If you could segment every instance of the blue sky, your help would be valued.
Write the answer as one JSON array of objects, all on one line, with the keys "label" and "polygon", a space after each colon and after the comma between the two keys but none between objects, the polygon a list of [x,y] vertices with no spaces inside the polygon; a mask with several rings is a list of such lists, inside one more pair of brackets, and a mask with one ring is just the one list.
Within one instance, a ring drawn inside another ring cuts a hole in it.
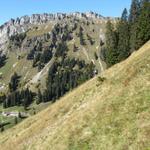
[{"label": "blue sky", "polygon": [[82,12],[93,11],[99,13],[104,16],[113,16],[117,17],[121,15],[122,11],[125,7],[129,9],[131,1],[132,0],[1,0],[0,5],[0,24],[2,24],[7,21],[11,19],[9,18],[14,18],[19,17],[25,15],[30,15],[34,13],[47,13],[66,12],[73,12],[77,11]]}]

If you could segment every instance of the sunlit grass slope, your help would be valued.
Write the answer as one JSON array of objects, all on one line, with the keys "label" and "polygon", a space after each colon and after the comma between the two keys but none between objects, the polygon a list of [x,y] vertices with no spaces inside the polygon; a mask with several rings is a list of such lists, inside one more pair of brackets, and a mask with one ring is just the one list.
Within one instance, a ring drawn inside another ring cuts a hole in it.
[{"label": "sunlit grass slope", "polygon": [[134,53],[125,61],[112,67],[101,75],[103,77],[96,77],[82,85],[65,96],[45,110],[34,116],[29,118],[15,127],[0,134],[0,150],[15,150],[13,149],[23,150],[27,149],[32,150],[125,150],[129,149],[136,150],[146,150],[150,149],[150,41],[138,51]]}]

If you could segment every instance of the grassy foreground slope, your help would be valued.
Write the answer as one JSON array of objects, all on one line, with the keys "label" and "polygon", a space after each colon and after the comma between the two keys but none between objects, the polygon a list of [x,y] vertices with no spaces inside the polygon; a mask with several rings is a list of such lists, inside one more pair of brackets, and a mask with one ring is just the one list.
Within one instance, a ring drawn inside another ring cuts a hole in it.
[{"label": "grassy foreground slope", "polygon": [[13,150],[14,148],[19,150],[24,149],[37,150],[125,150],[129,149],[136,150],[146,150],[150,149],[150,41],[138,51],[132,54],[128,60],[114,66],[103,73],[102,75],[105,79],[103,82],[98,76],[87,82],[76,89],[69,93],[60,100],[35,116],[29,118],[15,127],[0,134],[0,150]]}]

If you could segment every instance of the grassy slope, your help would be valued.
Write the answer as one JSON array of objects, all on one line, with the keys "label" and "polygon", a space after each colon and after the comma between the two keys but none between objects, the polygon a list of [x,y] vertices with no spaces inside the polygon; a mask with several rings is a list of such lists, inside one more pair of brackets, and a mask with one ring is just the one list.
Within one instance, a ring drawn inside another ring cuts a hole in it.
[{"label": "grassy slope", "polygon": [[[92,61],[94,61],[97,68],[100,72],[100,66],[99,62],[95,60],[94,53],[95,52],[99,53],[100,48],[99,45],[100,40],[99,42],[100,28],[104,33],[105,31],[105,22],[101,22],[97,20],[96,20],[93,25],[91,20],[89,25],[88,27],[86,23],[82,23],[84,22],[84,20],[80,20],[78,24],[78,27],[76,31],[75,30],[73,35],[74,40],[70,41],[67,43],[69,48],[68,56],[71,57],[80,58],[78,59],[85,60],[88,64]],[[28,52],[27,50],[22,51],[14,49],[8,54],[8,58],[5,65],[1,68],[0,69],[0,73],[4,74],[2,79],[0,79],[0,85],[5,83],[5,87],[7,86],[9,81],[10,81],[10,78],[15,71],[20,75],[22,76],[21,80],[21,84],[20,86],[22,87],[37,74],[37,68],[33,68],[32,65],[32,61],[28,61],[26,60],[26,56]],[[27,38],[32,38],[34,37],[43,35],[51,31],[54,25],[54,23],[48,23],[43,25],[35,26],[31,26],[31,28],[27,33]],[[79,37],[75,34],[79,33],[79,28],[80,24],[84,29],[84,36],[86,44],[85,46],[81,46],[79,41]],[[88,34],[94,39],[95,43],[92,47],[87,39],[86,33],[87,34]],[[45,86],[45,78],[48,76],[44,76],[44,77],[40,83],[42,88]],[[74,43],[80,49],[76,52],[73,52],[73,48]],[[20,60],[18,60],[17,57],[18,54],[24,57]],[[36,84],[31,86],[31,89],[34,89],[34,85],[35,87],[39,84],[38,83]],[[49,40],[48,43],[43,43],[45,46],[51,42]],[[70,24],[70,22],[68,19],[68,24]],[[103,66],[104,66],[105,69],[105,63]],[[93,31],[94,28],[94,33]]]},{"label": "grassy slope", "polygon": [[5,65],[1,68],[0,67],[0,72],[3,73],[2,79],[0,79],[0,82],[6,84],[4,85],[8,85],[9,82],[11,77],[15,71],[16,72],[21,76],[21,85],[19,86],[23,86],[25,83],[26,82],[30,79],[37,73],[37,69],[32,67],[32,63],[31,61],[27,61],[26,58],[26,53],[22,52],[19,52],[18,50],[18,54],[21,54],[22,56],[23,57],[19,60],[17,59],[17,52],[13,52],[15,51],[8,53],[8,58]]},{"label": "grassy slope", "polygon": [[0,135],[0,146],[2,150],[7,150],[16,148],[17,149],[28,149],[35,150],[33,149],[70,150],[87,150],[89,149],[96,150],[100,149],[121,150],[131,149],[136,150],[146,150],[150,148],[150,42],[149,42],[137,52],[134,53],[130,58],[123,62],[116,65],[103,73],[103,75],[106,79],[103,83],[99,82],[97,77],[89,81],[66,95],[57,102],[38,114],[26,120],[15,127],[6,131]]},{"label": "grassy slope", "polygon": [[[23,88],[26,85],[31,85],[29,86],[31,90],[36,92],[38,87],[39,85],[41,89],[45,89],[45,85],[47,76],[47,72],[49,67],[51,64],[46,67],[42,72],[43,72],[41,76],[40,77],[40,82],[34,83],[32,85],[32,78],[38,73],[37,68],[33,68],[32,65],[32,61],[30,61],[26,60],[26,56],[29,50],[30,49],[25,49],[21,50],[21,49],[12,48],[8,54],[8,58],[5,65],[1,68],[0,69],[0,73],[3,73],[2,78],[0,78],[0,86],[4,84],[6,86],[5,87],[2,91],[6,92],[8,84],[13,73],[16,72],[21,76],[20,81],[19,88]],[[69,50],[68,55],[69,57],[78,58],[82,60],[84,60],[88,63],[90,63],[93,59],[97,67],[100,71],[100,66],[98,61],[95,60],[94,53],[95,51],[99,52],[99,40],[100,28],[104,33],[105,27],[105,22],[101,22],[97,20],[96,20],[93,25],[91,20],[89,25],[88,27],[86,23],[83,23],[87,21],[81,20],[80,20],[78,24],[78,27],[76,31],[74,31],[73,36],[74,40],[69,41],[68,44]],[[31,28],[27,33],[27,39],[29,39],[38,36],[42,36],[42,35],[51,31],[54,25],[54,21],[53,23],[49,23],[41,25],[37,25],[31,26]],[[84,47],[80,45],[79,38],[76,34],[79,33],[79,28],[80,24],[84,29],[84,36],[86,44]],[[0,111],[16,111],[21,110],[19,111],[24,111],[23,107],[12,107],[8,109],[3,109],[3,108],[0,104]],[[7,118],[9,117],[2,117],[0,116],[0,122],[2,121],[1,120],[6,121],[10,121],[11,125],[14,124],[14,119],[13,117]],[[95,42],[95,44],[91,46],[88,40],[86,35],[87,33],[92,37]],[[74,53],[73,50],[73,46],[74,42],[79,48],[80,49],[78,51]],[[38,106],[34,105],[31,105],[31,111],[33,107],[39,111]],[[44,46],[48,46],[50,43],[50,41],[43,43]],[[18,54],[19,56],[20,54],[21,58],[19,61],[17,58]],[[45,108],[46,106],[45,104],[42,108],[40,105],[40,110]],[[70,20],[68,20],[67,24],[70,24]],[[22,47],[24,47],[25,42],[23,42]],[[28,113],[33,114],[32,112],[28,111]],[[94,30],[96,32],[93,32],[93,28]],[[87,60],[87,56],[88,54],[88,58]]]},{"label": "grassy slope", "polygon": [[[104,34],[105,33],[105,29],[106,23],[104,22],[101,23],[101,22],[97,20],[96,22],[95,20],[93,25],[91,20],[89,25],[82,23],[82,21],[79,22],[77,30],[74,34],[74,40],[70,41],[68,44],[69,50],[70,48],[69,55],[69,56],[81,59],[81,60],[85,60],[87,63],[91,63],[89,62],[94,61],[95,64],[97,69],[100,71],[101,69],[98,61],[95,60],[94,53],[95,52],[96,52],[98,56],[100,52],[100,37],[99,39],[100,34],[100,30],[102,30]],[[79,32],[79,27],[82,26],[84,30],[84,38],[86,45],[82,46],[81,47],[79,37],[77,37],[76,33],[78,34]],[[91,36],[95,43],[92,46],[90,43],[87,39],[87,34]],[[79,50],[77,52],[73,52],[73,44],[75,44],[78,48]],[[104,68],[106,68],[105,63],[103,65]],[[94,28],[94,33],[93,31]]]},{"label": "grassy slope", "polygon": [[53,27],[53,23],[45,23],[47,24],[37,25],[33,25],[29,31],[27,32],[27,36],[30,37],[40,36],[49,32],[51,32],[51,31]]},{"label": "grassy slope", "polygon": [[[89,23],[91,24],[87,25],[86,23],[86,20],[81,20],[78,22],[78,26],[77,28],[73,33],[73,40],[72,40],[68,42],[67,43],[69,49],[68,53],[68,57],[75,58],[82,60],[85,60],[86,63],[91,63],[89,62],[94,61],[95,64],[97,69],[100,71],[101,69],[101,67],[98,60],[95,60],[94,53],[96,51],[99,56],[100,48],[100,40],[99,38],[100,34],[100,30],[101,30],[103,34],[105,31],[106,22],[97,20],[94,21],[94,23],[93,25],[91,20]],[[39,79],[41,81],[33,84],[29,84],[33,82],[32,81],[28,84],[31,90],[36,92],[37,90],[37,86],[39,85],[41,89],[45,89],[45,85],[46,81],[45,81],[47,77],[47,73],[48,69],[51,64],[44,68],[43,70],[44,74],[44,76],[42,72]],[[48,32],[51,28],[52,30],[52,24],[45,24],[47,25],[42,25],[38,26],[38,30],[34,27],[27,33],[28,37],[33,36],[41,35]],[[80,41],[78,36],[77,35],[79,32],[79,27],[82,26],[84,30],[84,37],[86,45],[82,46],[80,45]],[[87,34],[88,34],[92,37],[95,42],[92,46],[87,39]],[[73,47],[74,43],[78,47],[78,51],[77,52],[73,52]],[[102,62],[103,67],[104,69],[106,68],[105,63]],[[67,24],[71,24],[69,19],[67,23]],[[93,31],[94,28],[94,33]],[[31,77],[33,77],[32,75]]]}]

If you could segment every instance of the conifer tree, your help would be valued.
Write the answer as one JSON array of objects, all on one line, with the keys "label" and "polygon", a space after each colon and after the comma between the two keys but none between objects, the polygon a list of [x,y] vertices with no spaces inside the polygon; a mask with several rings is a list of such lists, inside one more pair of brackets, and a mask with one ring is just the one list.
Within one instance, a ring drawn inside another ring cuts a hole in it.
[{"label": "conifer tree", "polygon": [[136,40],[138,31],[137,24],[138,19],[140,12],[140,4],[139,0],[132,0],[132,4],[131,5],[129,18],[130,30],[130,50],[132,53],[135,49],[136,51]]},{"label": "conifer tree", "polygon": [[6,56],[1,54],[1,51],[0,54],[0,67],[1,67],[5,64]]},{"label": "conifer tree", "polygon": [[38,90],[37,99],[36,103],[39,104],[42,102],[42,94],[39,88]]},{"label": "conifer tree", "polygon": [[18,118],[16,116],[14,119],[14,124],[17,124],[18,122]]},{"label": "conifer tree", "polygon": [[86,45],[83,33],[83,29],[80,25],[79,33],[80,43],[82,45]]},{"label": "conifer tree", "polygon": [[150,2],[146,1],[144,1],[142,5],[141,11],[139,17],[137,24],[137,28],[138,32],[136,42],[136,49],[137,49],[147,42],[150,38]]},{"label": "conifer tree", "polygon": [[108,66],[109,67],[117,63],[118,62],[118,58],[117,43],[118,43],[116,31],[115,32],[113,24],[109,21],[108,20],[106,27],[106,31],[107,29],[106,34],[106,46],[105,59]]},{"label": "conifer tree", "polygon": [[130,54],[129,39],[130,38],[128,19],[128,14],[127,9],[124,9],[124,10],[122,14],[121,20],[120,20],[117,28],[118,40],[118,44],[117,48],[118,54],[118,62],[119,62],[127,58]]},{"label": "conifer tree", "polygon": [[11,93],[12,92],[16,90],[18,86],[18,84],[19,80],[18,82],[19,77],[16,72],[12,75],[9,85],[9,89]]},{"label": "conifer tree", "polygon": [[133,24],[136,22],[140,12],[140,4],[139,0],[132,0],[130,11],[129,20],[130,23]]}]

